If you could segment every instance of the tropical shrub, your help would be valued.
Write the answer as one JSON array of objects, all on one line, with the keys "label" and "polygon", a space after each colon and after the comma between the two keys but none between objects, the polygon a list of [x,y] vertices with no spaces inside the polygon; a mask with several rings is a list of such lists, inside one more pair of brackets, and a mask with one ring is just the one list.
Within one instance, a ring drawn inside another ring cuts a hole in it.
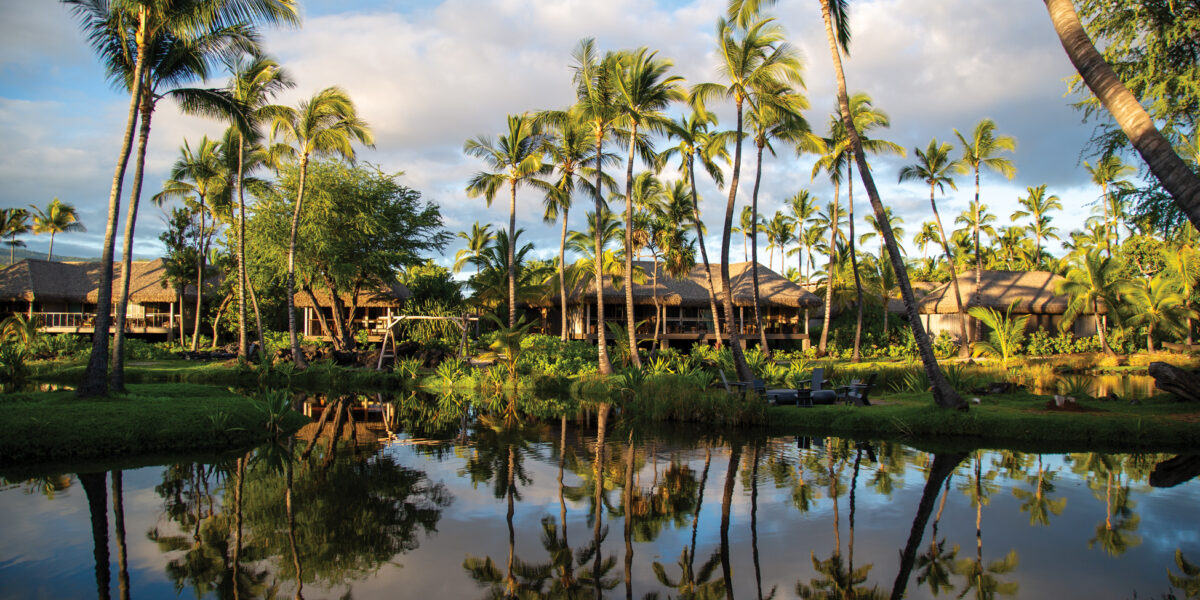
[{"label": "tropical shrub", "polygon": [[942,330],[933,341],[933,348],[935,355],[939,358],[947,358],[955,355],[958,350],[958,343],[950,333]]},{"label": "tropical shrub", "polygon": [[1003,314],[993,308],[979,307],[973,307],[968,310],[969,314],[984,323],[989,329],[986,340],[975,341],[973,349],[976,354],[981,354],[1000,357],[1003,365],[1006,369],[1009,358],[1018,353],[1025,335],[1025,331],[1030,315],[1013,316],[1012,311],[1018,301],[1013,301]]},{"label": "tropical shrub", "polygon": [[522,374],[539,373],[561,377],[570,377],[597,371],[598,351],[594,345],[583,341],[564,341],[555,336],[536,334],[525,336],[520,343],[521,350],[517,366],[518,372]]}]

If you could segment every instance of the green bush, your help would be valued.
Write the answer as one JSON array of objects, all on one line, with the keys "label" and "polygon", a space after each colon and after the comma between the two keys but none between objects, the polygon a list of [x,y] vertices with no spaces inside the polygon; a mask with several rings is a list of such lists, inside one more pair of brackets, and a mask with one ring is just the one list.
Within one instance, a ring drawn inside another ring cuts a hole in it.
[{"label": "green bush", "polygon": [[521,341],[521,353],[517,361],[517,373],[525,375],[538,373],[560,377],[569,377],[596,372],[598,364],[598,350],[594,345],[583,341],[563,341],[559,337],[538,334],[525,336]]},{"label": "green bush", "polygon": [[144,361],[165,360],[173,358],[174,354],[170,344],[162,343],[153,343],[140,339],[127,337],[124,341],[124,356],[126,361]]},{"label": "green bush", "polygon": [[959,345],[951,334],[945,331],[941,331],[933,342],[933,348],[935,355],[939,358],[947,358],[957,354]]}]

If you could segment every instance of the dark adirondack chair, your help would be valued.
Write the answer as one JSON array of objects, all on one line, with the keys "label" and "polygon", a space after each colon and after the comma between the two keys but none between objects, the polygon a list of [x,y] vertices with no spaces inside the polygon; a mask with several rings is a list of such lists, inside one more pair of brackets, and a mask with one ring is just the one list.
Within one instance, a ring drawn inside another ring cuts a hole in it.
[{"label": "dark adirondack chair", "polygon": [[874,383],[877,377],[877,373],[872,373],[867,379],[865,383],[852,383],[845,395],[845,400],[848,405],[852,404],[856,406],[870,406],[869,393],[874,386]]},{"label": "dark adirondack chair", "polygon": [[811,378],[808,382],[802,382],[801,386],[798,390],[798,405],[803,406],[812,406],[816,404],[833,404],[837,398],[835,390],[823,389],[825,383],[824,376],[824,368],[819,367],[814,369]]}]

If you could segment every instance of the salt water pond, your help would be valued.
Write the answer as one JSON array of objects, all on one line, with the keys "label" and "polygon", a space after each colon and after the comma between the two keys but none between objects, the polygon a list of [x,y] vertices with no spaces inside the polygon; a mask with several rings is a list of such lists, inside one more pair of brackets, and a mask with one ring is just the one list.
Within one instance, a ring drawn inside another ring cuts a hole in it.
[{"label": "salt water pond", "polygon": [[508,425],[472,419],[465,426],[384,431],[359,419],[356,445],[346,436],[333,454],[320,442],[306,459],[302,437],[230,456],[124,468],[67,465],[52,473],[6,473],[0,492],[0,598],[300,597],[330,598],[621,597],[809,598],[854,587],[860,597],[1158,598],[1199,583],[1176,560],[1200,563],[1200,481],[1189,479],[1188,459],[1169,454],[1033,454],[1001,449],[933,454],[894,442],[703,433],[691,428],[646,429],[607,419],[602,429],[594,416]]}]

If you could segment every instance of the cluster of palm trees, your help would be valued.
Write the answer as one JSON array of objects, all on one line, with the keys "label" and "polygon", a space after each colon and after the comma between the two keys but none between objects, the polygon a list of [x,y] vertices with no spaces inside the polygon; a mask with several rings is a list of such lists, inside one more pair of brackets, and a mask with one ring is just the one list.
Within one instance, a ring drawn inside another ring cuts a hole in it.
[{"label": "cluster of palm trees", "polygon": [[86,227],[79,221],[77,211],[74,206],[54,197],[44,209],[30,204],[30,209],[18,208],[0,209],[0,237],[10,249],[9,265],[14,263],[16,247],[24,247],[25,243],[16,237],[31,232],[35,234],[50,234],[50,241],[46,260],[53,260],[53,247],[56,234],[61,233],[86,231]]},{"label": "cluster of palm trees", "polygon": [[[147,0],[113,3],[93,0],[63,0],[71,7],[112,80],[130,91],[130,108],[110,195],[93,348],[84,385],[79,388],[80,395],[102,395],[108,388],[108,332],[112,313],[116,315],[110,384],[115,390],[123,387],[122,343],[133,240],[152,116],[160,99],[171,96],[184,112],[212,117],[229,124],[220,139],[202,138],[195,146],[185,141],[163,190],[152,198],[158,204],[179,198],[198,220],[200,260],[195,281],[203,281],[211,240],[222,226],[229,226],[236,258],[239,356],[248,357],[247,306],[253,306],[260,352],[264,346],[257,300],[246,276],[245,241],[246,191],[260,196],[272,182],[253,174],[261,168],[279,169],[289,161],[298,165],[302,181],[295,203],[287,282],[289,310],[293,291],[296,225],[303,205],[305,167],[312,156],[335,155],[354,160],[353,142],[372,143],[371,134],[344,90],[332,86],[291,108],[273,103],[275,96],[294,86],[290,73],[264,52],[259,42],[261,26],[297,26],[300,20],[296,0],[222,0],[215,2]],[[124,178],[133,145],[135,127],[138,131],[134,169],[124,235],[124,265],[116,310],[112,306],[113,253]],[[229,83],[221,88],[186,87],[194,82],[207,80],[221,70],[229,74]],[[302,366],[294,317],[289,319],[293,355]],[[201,314],[203,294],[197,293],[197,315]],[[200,334],[197,320],[192,349]]]}]

